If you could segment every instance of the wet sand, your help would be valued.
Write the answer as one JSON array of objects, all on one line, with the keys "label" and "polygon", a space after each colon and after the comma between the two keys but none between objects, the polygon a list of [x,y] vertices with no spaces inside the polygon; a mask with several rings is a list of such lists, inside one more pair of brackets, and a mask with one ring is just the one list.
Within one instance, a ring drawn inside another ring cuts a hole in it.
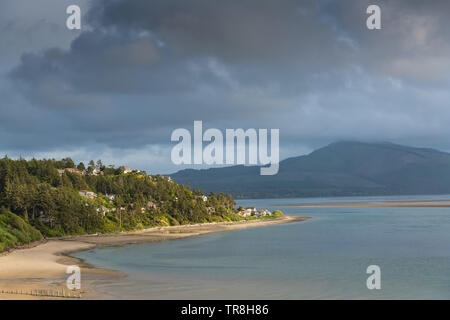
[{"label": "wet sand", "polygon": [[[68,276],[66,270],[68,265],[77,265],[81,267],[82,283],[82,289],[74,294],[82,294],[82,298],[92,298],[96,296],[95,285],[96,280],[107,278],[124,277],[125,275],[113,270],[99,269],[87,265],[82,261],[68,255],[72,252],[91,249],[95,247],[164,241],[189,237],[216,232],[222,232],[255,227],[289,223],[305,220],[309,217],[284,216],[276,219],[264,219],[234,222],[226,222],[151,228],[135,232],[128,232],[106,235],[85,235],[57,238],[42,242],[28,248],[14,250],[0,256],[0,300],[5,299],[64,299],[60,297],[50,297],[34,296],[29,294],[35,290],[50,290],[60,292],[67,291],[65,283]],[[3,293],[6,291],[14,293]]]}]

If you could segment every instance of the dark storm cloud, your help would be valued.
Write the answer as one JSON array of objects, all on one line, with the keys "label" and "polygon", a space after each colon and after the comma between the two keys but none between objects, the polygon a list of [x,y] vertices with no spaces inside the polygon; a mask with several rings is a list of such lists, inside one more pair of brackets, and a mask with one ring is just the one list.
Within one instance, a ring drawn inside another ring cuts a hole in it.
[{"label": "dark storm cloud", "polygon": [[[90,20],[98,27],[116,27],[137,30],[149,30],[175,51],[186,56],[214,56],[226,62],[256,64],[261,60],[273,66],[283,62],[291,66],[309,66],[311,71],[340,67],[347,67],[349,63],[362,64],[369,70],[412,79],[425,77],[427,81],[448,71],[447,57],[450,52],[449,40],[450,34],[449,1],[439,0],[430,2],[415,0],[383,0],[375,2],[368,0],[336,1],[247,0],[241,1],[207,1],[201,0],[185,1],[171,0],[149,1],[134,0],[126,1],[108,1],[102,0],[90,11]],[[372,32],[366,28],[366,8],[372,4],[378,4],[382,9],[383,32]]]},{"label": "dark storm cloud", "polygon": [[[117,27],[151,31],[176,52],[189,56],[205,55],[217,57],[227,61],[244,61],[252,63],[261,59],[275,63],[285,60],[299,60],[299,55],[310,63],[314,60],[319,63],[329,64],[328,54],[335,54],[338,59],[339,51],[333,30],[319,20],[321,5],[321,1],[298,1],[286,0],[276,1],[268,0],[212,1],[199,0],[187,1],[168,0],[146,1],[132,0],[130,1],[100,1],[91,11],[90,18],[93,24],[99,27]],[[328,50],[335,50],[326,54],[319,49],[323,43],[327,43]]]},{"label": "dark storm cloud", "polygon": [[[128,33],[124,34],[115,32],[108,33],[96,30],[82,33],[78,38],[73,41],[69,50],[53,49],[47,50],[42,56],[34,53],[22,55],[21,64],[11,74],[14,79],[21,80],[40,93],[45,94],[46,87],[54,87],[60,91],[84,93],[95,92],[110,92],[133,93],[151,89],[159,92],[170,85],[165,80],[156,78],[161,64],[165,64],[165,71],[169,77],[174,75],[173,69],[177,69],[177,62],[170,64],[170,58],[164,58],[168,61],[161,62],[160,53],[151,37]],[[189,83],[181,77],[173,77],[170,86],[176,89],[189,87]]]},{"label": "dark storm cloud", "polygon": [[[29,95],[42,100],[43,105],[61,105],[60,98],[53,101],[53,94],[48,88],[56,88],[58,92],[66,92],[70,97],[73,92],[150,93],[178,92],[185,90],[194,90],[203,85],[227,88],[231,84],[226,77],[237,77],[241,83],[260,83],[268,75],[278,77],[277,73],[286,78],[295,66],[296,72],[308,70],[323,70],[349,58],[346,43],[337,41],[333,29],[318,20],[318,12],[314,2],[272,1],[166,1],[98,1],[87,15],[94,29],[83,33],[73,41],[69,50],[50,49],[42,54],[27,54],[22,57],[21,65],[13,71],[12,77],[20,82],[25,90],[30,89]],[[227,74],[222,74],[220,68],[225,69]],[[321,50],[324,43],[328,50]]]},{"label": "dark storm cloud", "polygon": [[383,11],[383,32],[374,33],[365,28],[366,9],[370,1],[291,1],[251,0],[239,1],[119,0],[107,1],[96,1],[86,16],[94,30],[84,32],[73,41],[69,50],[50,49],[42,54],[31,53],[22,57],[21,63],[12,74],[15,79],[22,80],[23,89],[31,88],[29,94],[45,105],[62,105],[61,99],[54,100],[48,89],[55,87],[58,92],[67,93],[78,104],[72,93],[155,93],[192,91],[204,85],[228,87],[231,83],[210,64],[215,60],[236,83],[246,85],[267,85],[276,81],[287,90],[308,90],[304,86],[311,74],[345,69],[357,65],[368,71],[409,80],[441,78],[446,76],[449,66],[447,57],[450,52],[448,34],[441,31],[449,28],[447,3],[439,2],[437,6],[426,5],[418,1],[380,1]]},{"label": "dark storm cloud", "polygon": [[[448,123],[450,119],[447,102],[450,97],[446,89],[450,83],[450,5],[448,1],[382,0],[376,2],[365,0],[338,1],[324,0],[291,1],[247,0],[127,0],[94,0],[89,10],[83,10],[84,23],[82,32],[74,33],[55,28],[58,39],[65,33],[71,35],[71,39],[51,40],[50,27],[39,33],[47,46],[26,47],[23,43],[8,48],[8,54],[0,60],[1,65],[9,65],[9,76],[1,79],[2,89],[9,102],[1,107],[0,128],[8,139],[5,148],[21,150],[64,150],[76,148],[95,148],[100,154],[115,149],[115,155],[108,155],[112,160],[122,150],[145,149],[161,158],[151,158],[160,166],[167,166],[170,133],[175,128],[192,126],[193,120],[203,120],[206,127],[231,128],[280,128],[284,156],[339,139],[379,139],[405,142],[432,141],[431,146],[450,148]],[[365,27],[368,4],[378,4],[382,9],[382,30],[370,31]],[[26,31],[12,22],[0,30],[9,39],[24,38]]]}]

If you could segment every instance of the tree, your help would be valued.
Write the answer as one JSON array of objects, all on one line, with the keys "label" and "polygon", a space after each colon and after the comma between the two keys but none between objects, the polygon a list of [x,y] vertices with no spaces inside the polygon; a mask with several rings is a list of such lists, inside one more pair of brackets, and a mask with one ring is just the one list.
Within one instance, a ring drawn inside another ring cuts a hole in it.
[{"label": "tree", "polygon": [[77,167],[78,170],[83,171],[85,170],[85,166],[83,162],[80,162]]},{"label": "tree", "polygon": [[62,159],[63,167],[64,168],[75,168],[75,165],[73,161],[70,157],[69,157]]},{"label": "tree", "polygon": [[100,159],[97,161],[96,167],[100,170],[102,171],[106,168],[105,167]]}]

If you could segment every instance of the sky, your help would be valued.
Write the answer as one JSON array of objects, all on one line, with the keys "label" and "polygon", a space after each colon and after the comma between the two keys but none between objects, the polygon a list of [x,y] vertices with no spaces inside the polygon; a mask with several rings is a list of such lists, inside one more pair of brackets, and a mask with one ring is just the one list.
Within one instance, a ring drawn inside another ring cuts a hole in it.
[{"label": "sky", "polygon": [[[105,164],[126,165],[153,173],[171,173],[185,167],[175,166],[170,160],[171,134],[177,128],[193,129],[194,120],[202,120],[204,128],[263,128],[280,130],[280,159],[308,153],[317,148],[339,140],[384,141],[450,151],[450,2],[446,0],[425,1],[417,0],[304,0],[69,0],[6,0],[0,2],[0,155],[6,154],[11,157],[61,158],[71,156],[76,162],[102,159]],[[66,7],[72,4],[80,5],[82,15],[82,30],[69,30],[66,26]],[[370,30],[366,27],[367,7],[373,3],[381,8],[381,30]]]}]

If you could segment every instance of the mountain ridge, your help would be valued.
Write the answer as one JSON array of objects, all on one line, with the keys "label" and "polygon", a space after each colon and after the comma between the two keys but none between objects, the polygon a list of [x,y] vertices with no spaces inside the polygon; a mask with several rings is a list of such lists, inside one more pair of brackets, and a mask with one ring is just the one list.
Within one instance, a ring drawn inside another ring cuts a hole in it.
[{"label": "mountain ridge", "polygon": [[280,169],[278,174],[273,176],[259,176],[259,166],[236,166],[196,170],[192,169],[181,170],[170,176],[177,182],[183,184],[189,184],[206,192],[227,192],[239,198],[297,197],[375,195],[427,194],[450,193],[450,153],[431,148],[413,147],[386,142],[337,141],[318,149],[306,155],[288,158],[280,162]]}]

